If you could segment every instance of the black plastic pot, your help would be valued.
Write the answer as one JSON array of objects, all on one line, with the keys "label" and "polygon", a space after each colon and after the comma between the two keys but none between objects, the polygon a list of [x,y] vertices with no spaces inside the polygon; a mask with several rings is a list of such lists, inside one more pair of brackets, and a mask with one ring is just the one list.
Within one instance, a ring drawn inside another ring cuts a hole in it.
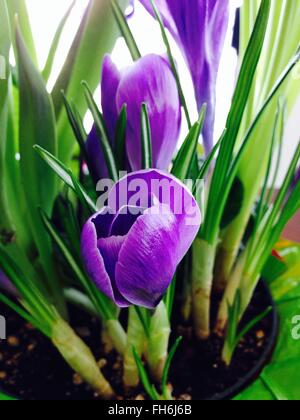
[{"label": "black plastic pot", "polygon": [[276,345],[279,332],[279,317],[275,303],[269,289],[267,285],[264,281],[260,281],[260,286],[264,291],[266,299],[266,302],[269,302],[269,306],[272,307],[272,310],[268,316],[272,319],[272,328],[271,333],[267,338],[267,343],[264,351],[254,368],[238,382],[230,388],[223,392],[215,395],[208,400],[215,401],[226,400],[230,400],[237,396],[255,381],[259,377],[265,366],[271,361]]},{"label": "black plastic pot", "polygon": [[[237,396],[257,379],[264,368],[270,361],[274,352],[276,345],[279,329],[279,319],[278,314],[275,303],[272,297],[268,287],[263,281],[261,281],[259,287],[263,293],[266,306],[272,307],[272,311],[268,314],[269,322],[272,327],[266,339],[267,340],[264,351],[260,358],[257,362],[254,368],[249,371],[244,377],[231,387],[225,390],[224,392],[216,394],[206,400],[215,401],[226,400],[230,400]],[[8,395],[8,393],[0,389],[3,394]],[[12,398],[18,399],[18,397],[12,396]]]}]

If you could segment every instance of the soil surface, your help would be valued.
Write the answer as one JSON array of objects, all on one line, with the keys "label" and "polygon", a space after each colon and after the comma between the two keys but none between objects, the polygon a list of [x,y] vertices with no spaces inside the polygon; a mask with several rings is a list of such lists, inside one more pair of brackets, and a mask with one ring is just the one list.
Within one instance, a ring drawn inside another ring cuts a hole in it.
[{"label": "soil surface", "polygon": [[[66,364],[56,350],[47,339],[30,325],[26,323],[7,308],[0,305],[0,313],[7,319],[7,340],[0,341],[0,390],[15,397],[27,400],[90,400],[98,398]],[[240,344],[235,354],[231,367],[227,368],[220,359],[222,340],[214,335],[208,342],[199,344],[192,338],[192,328],[187,325],[179,325],[178,331],[174,331],[174,338],[181,334],[184,339],[175,357],[170,377],[176,399],[186,400],[195,399],[211,399],[216,395],[233,386],[247,375],[256,365],[269,346],[274,318],[272,312],[250,332]],[[110,381],[113,387],[119,395],[118,399],[131,399],[142,400],[147,398],[141,387],[134,395],[124,396],[122,385],[122,361],[113,351],[106,355],[101,345],[99,336],[100,326],[98,320],[92,318],[87,314],[71,309],[71,318],[72,324],[77,332],[91,348],[105,375]],[[266,295],[265,288],[260,285],[256,292],[251,305],[246,315],[245,321],[250,320],[261,313],[270,303],[270,298]]]}]

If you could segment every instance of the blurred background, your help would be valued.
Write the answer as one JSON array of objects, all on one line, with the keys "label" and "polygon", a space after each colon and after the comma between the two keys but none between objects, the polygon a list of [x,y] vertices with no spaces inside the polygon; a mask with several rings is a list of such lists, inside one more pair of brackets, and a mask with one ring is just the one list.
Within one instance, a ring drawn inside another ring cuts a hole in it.
[{"label": "blurred background", "polygon": [[[40,66],[42,69],[56,28],[61,18],[72,2],[72,0],[27,0],[27,3],[37,49]],[[215,132],[216,138],[222,133],[225,124],[237,71],[237,51],[232,47],[233,29],[237,7],[241,5],[243,0],[231,0],[232,6],[230,30],[228,34],[220,68],[217,91],[217,115]],[[134,10],[131,6],[127,12],[130,16],[129,22],[142,53],[149,53],[154,52],[164,54],[165,50],[161,38],[160,30],[155,22],[140,5],[136,0]],[[85,8],[89,0],[77,0],[63,34],[60,44],[52,76],[49,82],[50,89],[62,65]],[[284,156],[277,181],[278,185],[282,182],[287,166],[290,161],[299,138],[300,96],[286,127],[284,146]],[[174,42],[173,47],[185,90],[191,115],[196,118],[196,108],[190,76],[182,56]],[[119,39],[113,52],[113,59],[120,68],[130,65],[131,59],[124,41]],[[292,238],[296,235],[300,238],[300,233],[295,233],[295,230],[300,229],[300,221],[292,227],[289,234]],[[84,120],[88,131],[92,123],[91,118],[88,114]],[[100,90],[95,93],[96,100],[100,104]],[[186,132],[186,126],[182,126],[182,137]],[[99,80],[101,71],[99,68]]]}]

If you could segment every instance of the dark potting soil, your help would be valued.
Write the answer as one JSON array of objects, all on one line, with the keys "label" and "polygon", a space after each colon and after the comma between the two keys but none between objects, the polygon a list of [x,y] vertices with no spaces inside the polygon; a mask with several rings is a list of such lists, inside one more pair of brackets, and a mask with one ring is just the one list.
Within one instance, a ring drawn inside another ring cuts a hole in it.
[{"label": "dark potting soil", "polygon": [[[25,400],[90,400],[98,398],[66,364],[48,339],[1,304],[0,313],[7,319],[7,340],[0,340],[0,391]],[[273,326],[273,316],[271,313],[253,329],[240,344],[236,352],[231,367],[227,368],[221,361],[222,340],[216,336],[212,336],[208,342],[198,343],[192,336],[192,327],[180,325],[178,331],[174,331],[174,337],[182,335],[184,339],[175,357],[170,377],[175,397],[182,400],[197,399],[210,399],[216,394],[220,393],[233,386],[247,375],[255,366],[269,345],[269,340]],[[91,348],[104,373],[119,396],[118,399],[147,399],[142,387],[133,395],[124,396],[122,386],[122,361],[113,351],[106,355],[101,345],[99,336],[100,326],[97,320],[82,312],[71,308],[71,321],[76,331]],[[245,318],[249,321],[264,311],[270,302],[263,287],[259,286]]]}]

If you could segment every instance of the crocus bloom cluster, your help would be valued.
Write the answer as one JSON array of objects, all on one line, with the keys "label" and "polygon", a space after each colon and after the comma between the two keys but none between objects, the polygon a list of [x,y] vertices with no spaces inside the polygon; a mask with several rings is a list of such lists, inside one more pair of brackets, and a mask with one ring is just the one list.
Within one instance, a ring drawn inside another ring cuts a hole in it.
[{"label": "crocus bloom cluster", "polygon": [[160,171],[152,170],[134,172],[121,179],[110,191],[108,199],[108,207],[104,208],[88,220],[83,229],[81,242],[82,256],[88,273],[99,289],[121,307],[127,307],[131,305],[137,305],[149,308],[155,308],[161,300],[172,280],[178,265],[187,252],[196,236],[200,226],[201,218],[199,207],[189,190],[175,178]]},{"label": "crocus bloom cluster", "polygon": [[[207,105],[207,115],[204,130],[204,137],[205,147],[207,152],[211,149],[213,142],[214,122],[215,116],[216,84],[221,55],[228,26],[229,16],[229,0],[156,0],[155,3],[158,8],[166,27],[171,33],[183,52],[191,73],[194,85],[196,98],[199,110],[205,102]],[[151,14],[154,15],[153,8],[150,0],[139,0]]]},{"label": "crocus bloom cluster", "polygon": [[[128,164],[131,170],[141,170],[141,108],[143,103],[147,103],[152,136],[153,160],[153,167],[160,169],[167,169],[175,152],[181,124],[181,107],[175,79],[167,61],[160,56],[152,54],[142,58],[126,69],[119,71],[108,55],[104,58],[101,87],[102,93],[102,104],[103,114],[107,127],[112,146],[114,147],[115,132],[118,116],[123,106],[127,105],[127,136],[126,140]],[[97,180],[107,177],[107,171],[103,155],[95,127],[94,126],[87,141],[87,151],[93,166],[92,171]]]}]

